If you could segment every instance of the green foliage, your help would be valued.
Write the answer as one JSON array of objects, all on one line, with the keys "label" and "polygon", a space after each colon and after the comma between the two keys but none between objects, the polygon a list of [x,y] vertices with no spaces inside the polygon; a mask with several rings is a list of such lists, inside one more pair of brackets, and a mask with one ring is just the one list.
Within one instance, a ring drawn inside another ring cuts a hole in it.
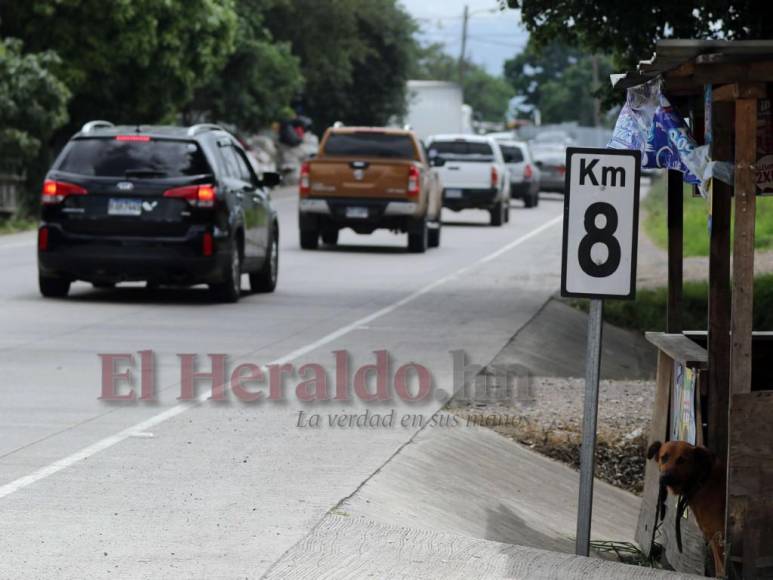
[{"label": "green foliage", "polygon": [[[559,123],[567,121],[576,121],[583,125],[595,125],[592,56],[559,41],[555,41],[542,45],[538,44],[532,35],[522,53],[505,62],[505,77],[517,93],[526,98],[525,103],[539,109],[544,123]],[[597,57],[599,81],[607,78],[612,69],[608,58]]]},{"label": "green foliage", "polygon": [[[482,67],[470,61],[465,61],[464,90],[465,102],[471,106],[475,114],[483,120],[490,121],[500,121],[504,120],[510,99],[515,96],[515,92],[508,82],[502,78],[491,75]],[[443,45],[439,44],[431,44],[425,47],[417,48],[415,62],[411,70],[410,78],[421,80],[437,80],[458,82],[459,78],[458,61],[445,52]]]},{"label": "green foliage", "polygon": [[[685,185],[683,194],[684,248],[684,256],[705,256],[709,255],[708,203],[705,199],[692,196],[692,186]],[[653,184],[643,203],[645,213],[643,225],[648,236],[661,248],[667,248],[666,182],[665,178],[658,178]],[[755,248],[762,250],[773,248],[773,200],[766,197],[758,197],[756,207]]]},{"label": "green foliage", "polygon": [[[668,294],[666,288],[638,289],[636,299],[632,301],[616,300],[607,300],[604,305],[604,320],[619,327],[640,331],[665,331]],[[707,326],[708,298],[708,282],[685,282],[683,290],[683,314],[684,328],[690,330],[705,330]],[[754,279],[754,303],[753,326],[755,330],[768,331],[773,329],[773,274],[767,274]],[[587,313],[589,303],[585,300],[573,300],[569,303]]]},{"label": "green foliage", "polygon": [[234,50],[221,72],[198,90],[194,101],[188,108],[192,114],[200,114],[211,120],[224,122],[235,126],[244,131],[256,131],[279,118],[291,116],[290,103],[303,84],[298,58],[291,54],[290,46],[286,43],[275,43],[264,25],[263,13],[268,5],[264,0],[237,0],[238,25]]},{"label": "green foliage", "polygon": [[55,130],[67,121],[66,105],[69,95],[67,88],[50,70],[58,64],[58,59],[53,53],[23,54],[21,41],[6,39],[0,42],[0,163],[5,165],[25,162],[37,155],[41,146]]},{"label": "green foliage", "polygon": [[172,119],[191,99],[196,88],[205,84],[221,69],[234,48],[237,19],[232,0],[117,0],[107,3],[100,0],[28,0],[24,2],[3,2],[0,6],[0,31],[3,35],[22,38],[28,51],[54,50],[61,60],[57,70],[73,95],[70,106],[71,128],[89,119],[100,117],[123,123],[146,123]]},{"label": "green foliage", "polygon": [[538,43],[544,46],[560,38],[572,46],[582,46],[593,52],[616,55],[622,64],[629,66],[649,57],[654,50],[656,40],[667,35],[678,38],[768,39],[773,31],[773,23],[770,18],[761,17],[769,3],[758,0],[710,0],[692,1],[652,0],[633,4],[610,0],[565,0],[558,2],[551,0],[506,0],[509,8],[520,9],[522,21]]},{"label": "green foliage", "polygon": [[349,124],[382,125],[393,115],[401,113],[405,106],[405,85],[413,55],[415,23],[395,0],[277,0],[266,12],[266,25],[276,40],[289,42],[293,52],[300,60],[304,79],[303,112],[314,120],[317,130],[322,130],[337,120]]}]

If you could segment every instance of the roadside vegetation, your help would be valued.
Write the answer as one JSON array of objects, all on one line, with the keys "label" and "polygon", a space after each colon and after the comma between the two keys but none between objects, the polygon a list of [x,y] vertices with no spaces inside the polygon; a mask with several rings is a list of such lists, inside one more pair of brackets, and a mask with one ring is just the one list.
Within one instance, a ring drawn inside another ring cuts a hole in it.
[{"label": "roadside vegetation", "polygon": [[[708,200],[694,196],[692,186],[685,185],[683,194],[684,198],[684,256],[707,256],[709,252],[708,207]],[[642,205],[644,210],[643,225],[648,236],[657,245],[663,249],[667,248],[666,182],[665,178],[656,178]],[[756,207],[756,219],[755,248],[762,250],[773,249],[773,201],[764,197],[758,197]]]},{"label": "roadside vegetation", "polygon": [[20,217],[4,217],[0,219],[0,235],[20,232],[29,230],[35,228],[37,224],[36,220]]}]

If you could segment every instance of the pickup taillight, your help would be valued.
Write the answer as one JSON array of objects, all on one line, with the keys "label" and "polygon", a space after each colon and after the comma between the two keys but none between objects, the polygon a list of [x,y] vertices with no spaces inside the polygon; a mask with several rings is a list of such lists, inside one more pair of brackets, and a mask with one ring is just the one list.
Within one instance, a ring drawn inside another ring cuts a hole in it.
[{"label": "pickup taillight", "polygon": [[407,195],[410,197],[419,197],[421,185],[420,180],[420,173],[417,167],[411,164],[408,171],[408,176]]},{"label": "pickup taillight", "polygon": [[529,180],[533,177],[533,171],[531,165],[527,163],[524,168],[524,173],[523,171],[524,179]]},{"label": "pickup taillight", "polygon": [[41,203],[45,205],[57,204],[62,202],[67,197],[73,195],[83,195],[87,194],[87,190],[81,186],[65,182],[50,180],[45,180],[42,190],[41,197]]},{"label": "pickup taillight", "polygon": [[495,166],[491,166],[491,187],[493,188],[497,188],[498,186],[499,179],[497,170]]},{"label": "pickup taillight", "polygon": [[299,194],[301,197],[305,197],[309,195],[311,191],[310,184],[310,165],[308,162],[304,162],[301,166],[300,170],[299,181]]}]

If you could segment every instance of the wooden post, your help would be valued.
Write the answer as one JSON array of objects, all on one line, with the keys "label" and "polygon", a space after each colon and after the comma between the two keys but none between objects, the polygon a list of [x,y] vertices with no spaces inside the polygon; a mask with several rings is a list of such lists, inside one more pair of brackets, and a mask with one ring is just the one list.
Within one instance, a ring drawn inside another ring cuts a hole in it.
[{"label": "wooden post", "polygon": [[668,170],[667,185],[667,216],[668,238],[668,297],[666,333],[678,333],[683,330],[682,323],[683,258],[683,186],[682,173],[674,170]]},{"label": "wooden post", "polygon": [[731,361],[731,389],[734,394],[751,392],[751,357],[752,335],[753,298],[756,191],[755,179],[757,107],[757,99],[740,99],[736,102],[735,201],[733,253],[733,270]]},{"label": "wooden post", "polygon": [[[755,181],[757,112],[757,98],[736,100],[735,197],[733,256],[733,287],[731,303],[731,339],[730,368],[731,404],[728,422],[731,441],[734,427],[732,423],[733,411],[732,405],[733,397],[750,393],[752,382],[752,331],[753,309],[754,254],[756,187]],[[746,501],[735,488],[740,486],[742,482],[735,481],[732,468],[728,476],[726,531],[726,553],[729,576],[737,575],[739,565],[743,560],[743,531],[746,517]],[[744,569],[742,578],[753,578],[754,570]],[[733,464],[734,458],[732,453],[728,453],[729,466]]]},{"label": "wooden post", "polygon": [[[730,359],[730,226],[732,187],[715,179],[712,188],[709,275],[708,336],[708,369],[707,373],[708,387],[708,403],[707,416],[708,430],[707,445],[725,462],[727,457]],[[733,157],[732,136],[733,103],[718,103],[713,104],[712,127],[713,138],[712,159],[729,162]]]}]

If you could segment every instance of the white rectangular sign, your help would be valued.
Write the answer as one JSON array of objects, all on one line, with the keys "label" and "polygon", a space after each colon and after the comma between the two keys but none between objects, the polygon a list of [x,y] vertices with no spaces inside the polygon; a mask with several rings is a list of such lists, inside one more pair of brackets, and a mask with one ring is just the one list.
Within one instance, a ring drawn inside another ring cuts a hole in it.
[{"label": "white rectangular sign", "polygon": [[640,168],[640,155],[639,151],[606,149],[570,148],[566,151],[566,181],[564,205],[561,294],[568,297],[609,298],[633,298],[635,294]]}]

